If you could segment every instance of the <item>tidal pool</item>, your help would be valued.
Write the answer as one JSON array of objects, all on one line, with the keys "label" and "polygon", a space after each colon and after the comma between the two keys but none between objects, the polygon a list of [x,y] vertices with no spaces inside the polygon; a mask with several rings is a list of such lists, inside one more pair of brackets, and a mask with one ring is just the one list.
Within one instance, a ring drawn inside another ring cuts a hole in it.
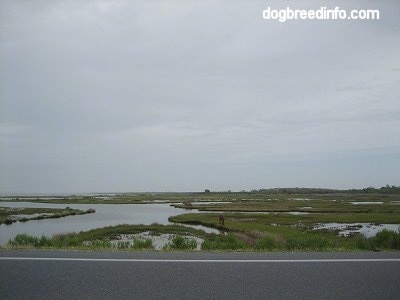
[{"label": "tidal pool", "polygon": [[[173,207],[168,204],[61,204],[45,203],[23,202],[12,202],[0,201],[0,207],[12,207],[16,208],[20,207],[39,208],[61,208],[70,207],[76,209],[86,210],[91,208],[97,211],[92,214],[69,216],[56,219],[52,219],[34,220],[26,222],[17,222],[10,225],[0,224],[0,245],[4,245],[18,234],[24,233],[35,236],[51,236],[55,234],[85,231],[98,228],[123,224],[149,224],[156,223],[164,225],[171,224],[168,220],[168,217],[188,212],[187,210]],[[220,233],[216,229],[208,228],[204,226],[195,227],[210,233]],[[197,210],[192,210],[192,212],[197,212]]]},{"label": "tidal pool", "polygon": [[338,235],[343,236],[348,236],[355,233],[359,233],[367,237],[373,237],[379,232],[385,229],[388,230],[397,232],[400,231],[400,224],[381,224],[359,223],[325,223],[323,224],[319,224],[313,229],[316,230],[326,229],[331,230],[339,230]]},{"label": "tidal pool", "polygon": [[385,202],[378,201],[374,201],[370,202],[364,201],[365,202],[360,201],[362,202],[350,202],[351,204],[356,205],[375,205],[373,204],[378,205],[382,204]]},{"label": "tidal pool", "polygon": [[[119,238],[111,241],[115,248],[120,242],[129,243],[131,246],[134,240],[135,239],[143,240],[148,239],[151,240],[155,250],[161,250],[177,235],[173,234],[169,234],[153,235],[149,232],[144,232],[136,234],[122,234],[117,237]],[[190,240],[195,240],[197,245],[195,250],[201,250],[201,244],[203,243],[204,239],[192,236],[186,235],[188,236],[182,236]]]}]

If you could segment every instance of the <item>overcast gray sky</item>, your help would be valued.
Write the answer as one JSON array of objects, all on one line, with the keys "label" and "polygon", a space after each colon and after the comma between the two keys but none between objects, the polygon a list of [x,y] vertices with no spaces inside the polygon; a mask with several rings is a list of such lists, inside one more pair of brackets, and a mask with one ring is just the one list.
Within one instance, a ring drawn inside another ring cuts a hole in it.
[{"label": "overcast gray sky", "polygon": [[[3,1],[0,7],[0,193],[57,193],[151,191],[245,190],[275,187],[305,187],[354,188],[400,184],[400,1],[374,1],[75,1]],[[267,7],[278,9],[288,6],[294,9],[318,9],[322,6],[350,9],[380,9],[380,20],[348,21],[301,20],[282,22],[262,19],[262,11]]]}]

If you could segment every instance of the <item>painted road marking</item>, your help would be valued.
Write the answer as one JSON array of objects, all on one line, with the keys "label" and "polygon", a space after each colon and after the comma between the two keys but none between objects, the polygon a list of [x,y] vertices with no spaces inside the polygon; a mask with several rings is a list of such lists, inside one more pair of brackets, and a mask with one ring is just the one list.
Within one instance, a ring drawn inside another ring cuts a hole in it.
[{"label": "painted road marking", "polygon": [[81,261],[94,262],[124,262],[169,263],[324,263],[347,262],[400,262],[400,258],[374,259],[304,259],[236,259],[128,259],[120,258],[122,259],[104,258],[77,258],[45,257],[0,257],[0,260],[41,261],[76,261],[83,262]]}]

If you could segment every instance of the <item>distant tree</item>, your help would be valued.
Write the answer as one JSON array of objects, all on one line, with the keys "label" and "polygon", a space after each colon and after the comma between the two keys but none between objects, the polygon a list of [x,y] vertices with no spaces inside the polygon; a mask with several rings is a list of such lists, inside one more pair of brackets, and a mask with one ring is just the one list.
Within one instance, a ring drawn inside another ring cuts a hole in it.
[{"label": "distant tree", "polygon": [[205,193],[210,193],[211,191],[209,189],[205,189]]}]

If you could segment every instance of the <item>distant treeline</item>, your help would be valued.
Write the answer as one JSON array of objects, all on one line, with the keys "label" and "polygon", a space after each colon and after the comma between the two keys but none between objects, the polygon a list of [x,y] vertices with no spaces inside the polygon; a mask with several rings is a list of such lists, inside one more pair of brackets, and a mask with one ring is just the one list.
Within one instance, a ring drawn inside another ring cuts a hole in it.
[{"label": "distant treeline", "polygon": [[259,190],[255,189],[248,191],[243,190],[239,193],[249,193],[260,194],[258,193],[267,194],[319,194],[342,193],[381,193],[400,194],[400,186],[391,185],[393,186],[386,185],[386,186],[379,188],[370,187],[361,189],[351,189],[345,190],[335,189],[313,188],[297,188],[299,187],[291,188],[282,188],[260,189]]},{"label": "distant treeline", "polygon": [[390,194],[396,193],[396,194],[400,193],[400,186],[391,185],[393,186],[386,185],[386,186],[379,188],[370,187],[362,189],[352,189],[347,191],[352,192],[358,193],[356,192],[373,193],[392,193]]}]

